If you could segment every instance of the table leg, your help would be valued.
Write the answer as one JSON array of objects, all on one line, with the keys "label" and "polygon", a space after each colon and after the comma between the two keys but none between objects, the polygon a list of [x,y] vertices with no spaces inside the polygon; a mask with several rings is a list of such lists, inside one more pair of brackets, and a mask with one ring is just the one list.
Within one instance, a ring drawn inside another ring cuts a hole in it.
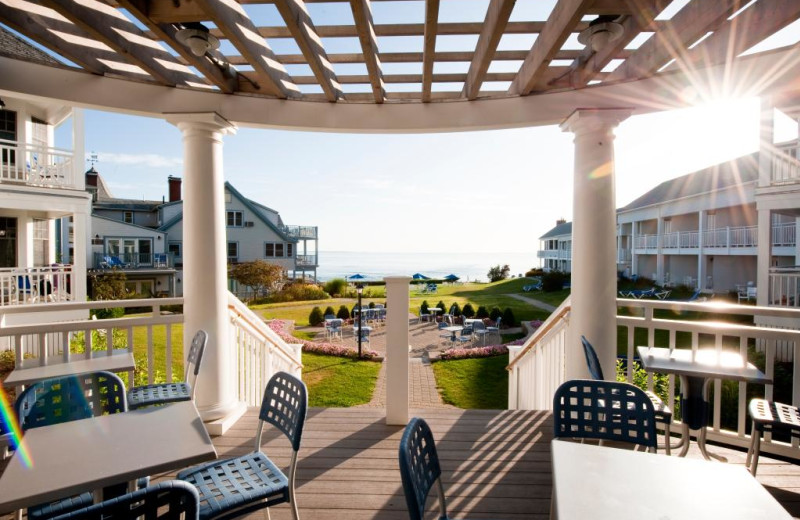
[{"label": "table leg", "polygon": [[687,455],[690,443],[690,431],[689,427],[687,423],[683,422],[682,427],[681,444],[680,442],[681,450],[678,456],[680,457],[684,457]]}]

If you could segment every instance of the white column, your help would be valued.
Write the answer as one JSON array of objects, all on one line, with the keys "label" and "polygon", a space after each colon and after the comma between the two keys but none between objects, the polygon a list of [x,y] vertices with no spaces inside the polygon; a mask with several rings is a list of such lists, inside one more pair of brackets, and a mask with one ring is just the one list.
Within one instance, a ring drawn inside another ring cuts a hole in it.
[{"label": "white column", "polygon": [[[172,114],[166,119],[182,131],[184,148],[183,199],[183,246],[184,346],[188,347],[194,334],[200,329],[206,330],[209,336],[197,384],[196,404],[204,421],[222,423],[223,430],[227,427],[225,421],[239,412],[241,408],[236,397],[235,353],[229,337],[225,211],[222,144],[222,135],[236,131],[233,125],[215,113],[199,114]],[[184,359],[188,351],[184,347]]]},{"label": "white column", "polygon": [[664,232],[664,219],[660,214],[657,219],[657,238],[656,245],[657,249],[656,262],[657,260],[655,282],[659,284],[663,283],[664,275],[664,254],[663,250]]},{"label": "white column", "polygon": [[772,226],[771,211],[768,209],[760,209],[758,212],[758,235],[757,258],[757,304],[760,306],[767,306],[769,298],[769,270],[771,266],[771,255],[772,249],[771,244]]},{"label": "white column", "polygon": [[636,253],[637,221],[631,221],[631,234],[630,238],[631,242],[631,267],[630,272],[631,276],[638,275],[638,258]]},{"label": "white column", "polygon": [[[698,263],[697,267],[698,287],[700,289],[706,288],[706,274],[704,248],[705,240],[704,231],[705,233],[705,221],[706,211],[701,209],[698,213]],[[713,287],[708,288],[713,290]]]},{"label": "white column", "polygon": [[72,272],[71,289],[73,301],[82,302],[86,300],[87,290],[87,261],[91,256],[91,242],[89,238],[91,234],[89,213],[90,209],[90,200],[87,193],[86,212],[77,213],[73,213],[73,241],[74,257],[72,260]]},{"label": "white column", "polygon": [[18,218],[17,223],[17,267],[29,268],[34,266],[33,249],[33,219],[29,216],[27,212],[22,212]]},{"label": "white column", "polygon": [[758,187],[766,187],[771,184],[773,143],[774,139],[774,108],[772,100],[768,95],[761,98],[760,125],[759,169],[759,174]]},{"label": "white column", "polygon": [[386,424],[391,425],[407,425],[409,418],[409,319],[408,315],[409,301],[409,283],[412,279],[407,276],[392,276],[384,278],[386,284],[387,306],[386,345]]},{"label": "white column", "polygon": [[77,190],[85,190],[85,135],[84,114],[83,109],[77,108],[72,108],[72,135],[73,157],[73,184]]},{"label": "white column", "polygon": [[596,349],[603,371],[607,378],[613,379],[615,372],[616,348],[616,303],[617,285],[615,255],[615,228],[616,222],[615,199],[613,129],[630,115],[631,111],[623,109],[576,110],[561,126],[562,130],[574,133],[575,150],[572,243],[572,274],[570,336],[565,355],[567,379],[584,378],[589,376],[580,338],[583,334]]}]

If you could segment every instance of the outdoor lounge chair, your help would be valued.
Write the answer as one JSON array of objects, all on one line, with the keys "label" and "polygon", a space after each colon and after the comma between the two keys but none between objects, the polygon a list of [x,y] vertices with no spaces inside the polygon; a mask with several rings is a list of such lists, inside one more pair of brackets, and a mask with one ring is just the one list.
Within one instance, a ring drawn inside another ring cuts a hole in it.
[{"label": "outdoor lounge chair", "polygon": [[162,482],[153,486],[149,487],[73,511],[58,515],[54,520],[126,520],[134,518],[141,518],[145,520],[179,520],[198,520],[199,499],[197,488],[185,482],[173,480]]},{"label": "outdoor lounge chair", "polygon": [[[278,372],[270,378],[264,392],[255,439],[254,452],[238,457],[217,460],[179,472],[177,478],[195,485],[198,489],[200,505],[199,520],[207,520],[213,518],[234,518],[250,512],[286,502],[290,503],[294,520],[299,518],[295,490],[297,457],[302,437],[307,407],[307,392],[305,384],[295,377],[284,372]],[[269,423],[288,438],[293,448],[287,476],[260,450],[264,423]]]},{"label": "outdoor lounge chair", "polygon": [[657,442],[653,404],[644,392],[636,386],[626,383],[592,380],[572,380],[564,383],[556,390],[553,401],[554,437],[561,438],[594,439],[627,442],[645,447],[655,454]]},{"label": "outdoor lounge chair", "polygon": [[[655,421],[664,425],[665,437],[665,443],[663,447],[667,456],[671,451],[670,441],[671,437],[670,432],[673,414],[670,408],[655,393],[648,391],[644,392],[653,405]],[[585,337],[581,335],[581,339],[589,371],[593,379],[598,380],[604,380],[602,369],[595,350]]]},{"label": "outdoor lounge chair", "polygon": [[127,394],[128,406],[131,410],[154,405],[162,405],[167,403],[194,400],[196,389],[196,383],[204,350],[208,341],[208,333],[202,329],[197,332],[192,340],[187,359],[185,371],[185,382],[146,385],[132,388]]}]

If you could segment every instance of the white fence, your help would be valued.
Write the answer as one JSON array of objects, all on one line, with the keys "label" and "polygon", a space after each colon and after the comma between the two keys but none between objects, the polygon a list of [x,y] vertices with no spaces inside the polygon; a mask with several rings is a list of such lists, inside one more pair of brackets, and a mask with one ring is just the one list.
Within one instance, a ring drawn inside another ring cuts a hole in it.
[{"label": "white fence", "polygon": [[508,405],[509,409],[550,410],[552,406],[552,397],[559,385],[565,381],[565,348],[567,340],[568,324],[570,309],[570,298],[567,298],[523,345],[509,348],[509,386]]},{"label": "white fence", "polygon": [[14,182],[30,185],[50,187],[75,187],[73,168],[73,155],[71,151],[27,144],[4,140],[0,140],[0,182]]},{"label": "white fence", "polygon": [[229,313],[231,324],[229,331],[232,344],[236,346],[236,377],[238,397],[250,406],[259,406],[263,397],[263,392],[270,377],[277,371],[283,371],[301,378],[301,344],[288,344],[269,328],[265,322],[232,294],[229,294]]},{"label": "white fence", "polygon": [[770,306],[791,307],[797,308],[800,307],[800,269],[796,268],[771,268],[769,275],[769,298],[768,303]]},{"label": "white fence", "polygon": [[772,163],[771,178],[772,184],[790,184],[800,181],[800,161],[790,155],[776,151],[772,155]]},{"label": "white fence", "polygon": [[72,265],[61,265],[49,267],[23,268],[0,268],[0,307],[14,305],[38,304],[58,302],[70,302],[73,298],[71,290],[72,278]]}]

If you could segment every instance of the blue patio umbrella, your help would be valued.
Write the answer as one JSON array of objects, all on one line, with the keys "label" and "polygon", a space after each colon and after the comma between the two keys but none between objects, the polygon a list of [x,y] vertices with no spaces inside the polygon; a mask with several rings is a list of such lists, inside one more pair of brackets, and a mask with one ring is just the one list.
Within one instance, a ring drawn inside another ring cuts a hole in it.
[{"label": "blue patio umbrella", "polygon": [[412,279],[417,280],[426,280],[430,279],[430,278],[420,273],[416,273],[412,275]]},{"label": "blue patio umbrella", "polygon": [[355,274],[348,277],[346,278],[349,280],[361,280],[366,278],[366,277],[360,274]]},{"label": "blue patio umbrella", "polygon": [[459,277],[454,274],[450,274],[445,277],[444,276],[444,280],[450,281],[454,281],[459,280]]}]

